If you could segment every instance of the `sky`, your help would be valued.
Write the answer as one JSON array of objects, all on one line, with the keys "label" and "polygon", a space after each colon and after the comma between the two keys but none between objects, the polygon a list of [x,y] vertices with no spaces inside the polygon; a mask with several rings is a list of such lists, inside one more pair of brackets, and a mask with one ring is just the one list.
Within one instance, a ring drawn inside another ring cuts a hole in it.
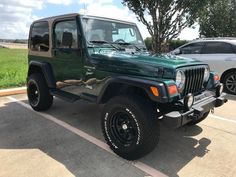
[{"label": "sky", "polygon": [[[79,13],[83,14],[100,16],[124,20],[134,22],[138,25],[140,31],[144,39],[149,36],[150,36],[145,26],[137,20],[136,16],[126,7],[122,5],[121,0],[0,0],[0,39],[27,39],[30,24],[35,20],[46,17],[69,13]],[[193,29],[191,28],[185,28],[182,32],[178,38],[188,40],[190,40],[198,38],[198,28]]]}]

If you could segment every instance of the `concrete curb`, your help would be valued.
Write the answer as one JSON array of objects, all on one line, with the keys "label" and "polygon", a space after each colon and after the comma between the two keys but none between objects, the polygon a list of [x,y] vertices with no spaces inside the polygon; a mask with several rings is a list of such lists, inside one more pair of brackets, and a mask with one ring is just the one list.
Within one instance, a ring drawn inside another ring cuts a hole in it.
[{"label": "concrete curb", "polygon": [[26,87],[20,87],[18,88],[6,89],[0,90],[0,97],[14,95],[18,94],[22,94],[26,93]]}]

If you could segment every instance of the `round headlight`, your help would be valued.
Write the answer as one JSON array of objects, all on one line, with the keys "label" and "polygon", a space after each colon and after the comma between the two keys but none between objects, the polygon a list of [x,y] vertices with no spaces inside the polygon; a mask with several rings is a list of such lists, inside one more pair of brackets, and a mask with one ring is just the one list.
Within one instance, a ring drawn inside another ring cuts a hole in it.
[{"label": "round headlight", "polygon": [[184,72],[182,70],[178,70],[176,73],[176,85],[178,89],[182,89],[185,83],[185,78],[186,80]]},{"label": "round headlight", "polygon": [[210,69],[207,65],[205,68],[204,75],[204,81],[207,82],[210,76]]}]

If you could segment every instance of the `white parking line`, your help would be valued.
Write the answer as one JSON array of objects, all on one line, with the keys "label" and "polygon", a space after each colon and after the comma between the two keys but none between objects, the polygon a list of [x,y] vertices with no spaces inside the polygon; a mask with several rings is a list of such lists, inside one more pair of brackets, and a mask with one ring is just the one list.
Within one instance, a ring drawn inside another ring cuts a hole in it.
[{"label": "white parking line", "polygon": [[[113,150],[112,152],[111,150],[107,144],[88,134],[84,132],[79,129],[72,126],[60,120],[53,116],[46,114],[47,113],[37,112],[35,110],[35,113],[45,118],[46,119],[51,121],[59,125],[76,134],[90,142],[94,144],[112,154],[114,154]],[[136,162],[132,162],[131,164],[142,171],[154,177],[167,177],[166,175],[152,167],[139,161],[134,161]],[[8,96],[10,97],[6,97],[10,100],[17,103],[30,110],[32,110],[32,108],[27,104],[15,98]]]},{"label": "white parking line", "polygon": [[234,120],[229,119],[218,116],[210,114],[209,116],[213,118],[225,121],[233,123],[236,123],[236,121]]}]

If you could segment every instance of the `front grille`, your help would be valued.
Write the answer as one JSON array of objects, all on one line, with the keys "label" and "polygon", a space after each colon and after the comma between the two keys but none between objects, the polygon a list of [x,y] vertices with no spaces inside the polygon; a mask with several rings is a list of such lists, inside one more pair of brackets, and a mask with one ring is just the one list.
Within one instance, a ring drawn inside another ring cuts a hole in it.
[{"label": "front grille", "polygon": [[198,67],[196,68],[187,69],[183,72],[185,72],[186,79],[184,89],[182,93],[183,96],[188,95],[186,94],[191,93],[195,94],[203,90],[204,77],[204,73],[205,69],[204,67]]}]

